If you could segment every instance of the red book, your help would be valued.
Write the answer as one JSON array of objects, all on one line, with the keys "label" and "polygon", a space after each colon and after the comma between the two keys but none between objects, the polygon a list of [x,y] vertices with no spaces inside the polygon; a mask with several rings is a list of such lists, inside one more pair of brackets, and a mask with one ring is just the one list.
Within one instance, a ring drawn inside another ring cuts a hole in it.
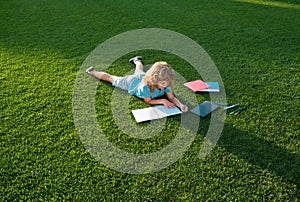
[{"label": "red book", "polygon": [[201,80],[197,80],[193,81],[184,83],[185,86],[189,88],[195,92],[205,89],[210,87],[210,86]]}]

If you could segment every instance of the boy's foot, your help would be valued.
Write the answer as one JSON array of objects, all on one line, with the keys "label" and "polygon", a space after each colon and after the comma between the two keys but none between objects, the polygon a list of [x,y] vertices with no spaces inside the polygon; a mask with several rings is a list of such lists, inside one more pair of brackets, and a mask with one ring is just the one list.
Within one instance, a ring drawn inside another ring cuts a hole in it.
[{"label": "boy's foot", "polygon": [[134,65],[136,61],[141,61],[142,59],[142,57],[140,56],[136,56],[136,57],[129,59],[129,62],[133,63]]},{"label": "boy's foot", "polygon": [[94,71],[94,67],[92,66],[90,67],[87,69],[86,68],[86,73],[90,74],[92,74],[90,73]]}]

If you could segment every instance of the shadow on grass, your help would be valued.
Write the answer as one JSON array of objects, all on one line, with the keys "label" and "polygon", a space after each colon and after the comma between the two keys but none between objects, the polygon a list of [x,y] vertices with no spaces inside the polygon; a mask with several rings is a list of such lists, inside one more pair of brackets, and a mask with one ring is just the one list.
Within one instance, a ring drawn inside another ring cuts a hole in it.
[{"label": "shadow on grass", "polygon": [[300,171],[300,156],[279,146],[274,142],[270,142],[258,137],[254,134],[244,131],[239,130],[230,125],[225,124],[223,134],[219,140],[218,145],[226,149],[230,153],[234,154],[250,163],[258,166],[268,170],[274,173],[291,182],[297,186],[297,197],[300,198]]}]

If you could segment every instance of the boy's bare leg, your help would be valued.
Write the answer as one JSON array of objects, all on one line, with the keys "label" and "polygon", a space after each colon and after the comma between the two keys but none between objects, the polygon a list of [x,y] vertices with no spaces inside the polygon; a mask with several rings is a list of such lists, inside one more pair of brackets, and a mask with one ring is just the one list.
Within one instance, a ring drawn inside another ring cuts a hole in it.
[{"label": "boy's bare leg", "polygon": [[144,72],[143,67],[142,61],[142,57],[140,56],[136,56],[134,57],[130,59],[129,58],[129,62],[133,63],[134,65],[135,63],[136,69],[136,70],[140,70],[140,71]]},{"label": "boy's bare leg", "polygon": [[136,69],[138,69],[142,71],[145,71],[143,69],[143,65],[141,61],[142,60],[137,60],[135,61]]},{"label": "boy's bare leg", "polygon": [[91,71],[90,74],[95,77],[101,80],[106,81],[110,83],[113,83],[113,79],[112,75],[109,74],[105,72],[100,72],[93,70],[95,71]]}]

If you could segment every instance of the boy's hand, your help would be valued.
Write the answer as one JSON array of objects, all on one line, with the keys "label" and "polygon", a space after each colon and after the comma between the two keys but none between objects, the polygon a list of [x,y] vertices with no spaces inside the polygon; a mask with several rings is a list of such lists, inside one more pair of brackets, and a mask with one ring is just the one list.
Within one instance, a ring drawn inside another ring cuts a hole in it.
[{"label": "boy's hand", "polygon": [[173,103],[165,99],[163,100],[163,104],[165,107],[172,108],[176,107],[177,106]]},{"label": "boy's hand", "polygon": [[188,106],[184,105],[181,106],[181,111],[184,112],[188,112]]}]

